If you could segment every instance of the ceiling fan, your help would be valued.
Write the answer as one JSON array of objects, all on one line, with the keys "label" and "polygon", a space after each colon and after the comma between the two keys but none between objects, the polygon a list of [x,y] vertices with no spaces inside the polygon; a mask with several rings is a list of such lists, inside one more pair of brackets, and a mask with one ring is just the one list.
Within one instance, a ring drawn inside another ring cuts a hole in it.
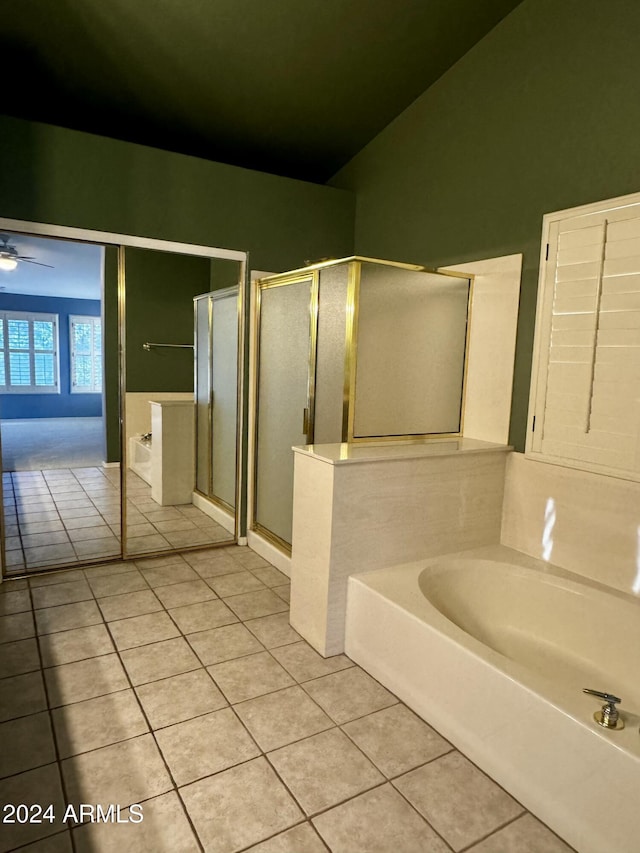
[{"label": "ceiling fan", "polygon": [[15,247],[9,242],[10,238],[8,235],[0,234],[0,270],[10,271],[15,269],[19,263],[23,262],[42,266],[50,268],[55,268],[51,265],[36,261],[33,257],[20,255]]}]

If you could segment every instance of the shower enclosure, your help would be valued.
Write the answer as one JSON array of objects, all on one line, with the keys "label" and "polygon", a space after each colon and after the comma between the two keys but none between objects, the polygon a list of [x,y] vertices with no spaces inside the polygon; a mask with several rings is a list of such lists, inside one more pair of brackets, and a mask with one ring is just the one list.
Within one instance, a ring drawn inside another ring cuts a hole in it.
[{"label": "shower enclosure", "polygon": [[473,281],[467,277],[432,272],[418,266],[354,257],[310,266],[298,271],[267,277],[256,282],[254,328],[254,412],[251,528],[284,551],[290,551],[293,495],[293,445],[318,443],[404,441],[461,435],[462,429],[468,318]]},{"label": "shower enclosure", "polygon": [[197,296],[194,300],[195,351],[196,447],[196,500],[201,497],[217,508],[216,519],[231,532],[235,532],[236,491],[238,482],[237,431],[239,400],[237,361],[239,334],[239,288],[235,286]]}]

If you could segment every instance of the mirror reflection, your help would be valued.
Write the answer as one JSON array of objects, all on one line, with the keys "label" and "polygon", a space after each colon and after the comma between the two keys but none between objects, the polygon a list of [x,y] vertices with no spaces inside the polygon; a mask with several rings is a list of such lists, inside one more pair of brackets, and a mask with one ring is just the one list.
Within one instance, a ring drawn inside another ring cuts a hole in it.
[{"label": "mirror reflection", "polygon": [[[236,439],[237,423],[237,324],[238,284],[243,267],[239,262],[128,247],[123,250],[126,290],[125,434],[126,486],[124,556],[154,553],[197,545],[235,540]],[[225,299],[217,299],[211,291],[224,290]],[[235,325],[228,323],[230,313],[234,316]],[[236,288],[227,291],[230,280]],[[221,483],[222,493],[216,491]]]},{"label": "mirror reflection", "polygon": [[236,541],[239,323],[244,261],[194,254],[136,248],[4,231],[0,235],[0,450],[3,506],[1,534],[3,574],[12,575]]},{"label": "mirror reflection", "polygon": [[117,314],[110,310],[117,300],[117,266],[113,247],[6,232],[0,234],[0,428],[2,455],[5,568],[8,575],[120,555],[119,437],[107,443],[107,396],[117,412],[117,371],[105,370],[105,340],[117,339]]}]

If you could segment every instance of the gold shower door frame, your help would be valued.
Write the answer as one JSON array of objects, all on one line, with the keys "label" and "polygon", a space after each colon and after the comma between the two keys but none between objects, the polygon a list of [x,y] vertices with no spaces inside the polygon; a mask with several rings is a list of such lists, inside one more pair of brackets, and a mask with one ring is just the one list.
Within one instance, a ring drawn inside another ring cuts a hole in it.
[{"label": "gold shower door frame", "polygon": [[252,442],[252,453],[253,457],[251,491],[253,496],[251,511],[250,528],[286,554],[291,554],[291,545],[275,533],[262,525],[257,521],[258,443],[260,410],[259,405],[260,365],[260,342],[262,294],[265,290],[299,284],[310,283],[309,320],[309,336],[307,386],[307,406],[302,414],[304,431],[306,444],[312,444],[314,439],[315,405],[315,387],[317,344],[319,273],[317,268],[310,268],[264,278],[256,282],[253,324],[254,334],[254,344],[253,375],[255,379],[252,404],[254,415]]}]

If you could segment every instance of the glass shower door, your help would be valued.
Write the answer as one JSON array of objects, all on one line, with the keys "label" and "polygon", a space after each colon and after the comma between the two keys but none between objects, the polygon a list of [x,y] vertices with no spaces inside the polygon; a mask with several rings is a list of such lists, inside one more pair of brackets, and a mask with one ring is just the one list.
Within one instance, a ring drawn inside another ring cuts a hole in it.
[{"label": "glass shower door", "polygon": [[197,456],[196,487],[199,492],[231,511],[235,510],[237,460],[236,443],[238,403],[237,361],[238,343],[238,287],[233,287],[200,296],[195,299],[196,347]]},{"label": "glass shower door", "polygon": [[292,539],[293,461],[292,447],[313,442],[313,421],[316,331],[317,327],[317,273],[269,286],[268,280],[259,285],[258,308],[258,349],[254,492],[254,528],[289,551]]}]

